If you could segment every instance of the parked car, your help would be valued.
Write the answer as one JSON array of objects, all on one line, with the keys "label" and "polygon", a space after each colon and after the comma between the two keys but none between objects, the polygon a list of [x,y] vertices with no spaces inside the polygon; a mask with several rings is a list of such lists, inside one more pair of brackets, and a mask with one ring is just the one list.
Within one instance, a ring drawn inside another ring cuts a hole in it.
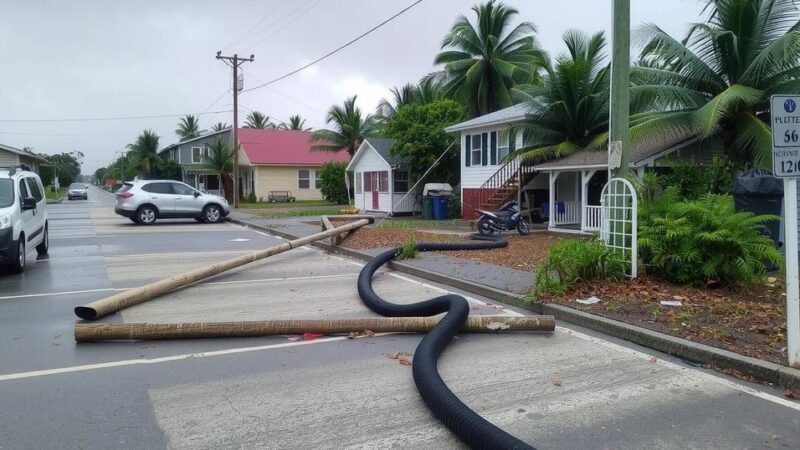
[{"label": "parked car", "polygon": [[68,200],[71,200],[79,198],[81,199],[88,200],[88,185],[81,183],[71,183],[68,189],[67,196]]},{"label": "parked car", "polygon": [[0,265],[8,266],[12,273],[20,273],[25,269],[27,253],[35,248],[39,255],[47,255],[49,244],[48,219],[43,185],[38,175],[21,167],[0,168]]},{"label": "parked car", "polygon": [[218,223],[230,213],[230,207],[224,198],[209,194],[205,194],[184,183],[171,180],[139,180],[131,182],[125,182],[115,194],[116,198],[115,212],[139,224],[149,225],[155,223],[158,218],[193,218],[199,222]]}]

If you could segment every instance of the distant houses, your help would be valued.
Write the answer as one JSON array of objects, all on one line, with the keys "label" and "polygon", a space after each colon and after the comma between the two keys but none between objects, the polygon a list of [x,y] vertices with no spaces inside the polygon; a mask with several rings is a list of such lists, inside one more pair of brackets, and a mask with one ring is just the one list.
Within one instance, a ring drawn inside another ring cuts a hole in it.
[{"label": "distant houses", "polygon": [[0,144],[0,167],[24,165],[30,167],[32,171],[39,173],[39,169],[41,165],[47,164],[48,161],[44,158],[24,149],[18,149],[4,144]]}]

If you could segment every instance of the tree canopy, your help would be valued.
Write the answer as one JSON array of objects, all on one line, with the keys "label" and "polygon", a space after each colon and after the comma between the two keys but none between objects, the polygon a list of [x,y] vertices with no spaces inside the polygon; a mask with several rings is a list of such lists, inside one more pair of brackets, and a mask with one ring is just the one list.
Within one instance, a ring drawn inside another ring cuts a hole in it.
[{"label": "tree canopy", "polygon": [[345,100],[343,105],[333,105],[327,113],[326,121],[330,128],[318,130],[313,133],[311,140],[317,144],[312,146],[312,151],[325,151],[330,152],[347,151],[351,158],[365,137],[369,136],[376,131],[376,122],[370,114],[362,114],[361,110],[356,105],[356,95]]}]

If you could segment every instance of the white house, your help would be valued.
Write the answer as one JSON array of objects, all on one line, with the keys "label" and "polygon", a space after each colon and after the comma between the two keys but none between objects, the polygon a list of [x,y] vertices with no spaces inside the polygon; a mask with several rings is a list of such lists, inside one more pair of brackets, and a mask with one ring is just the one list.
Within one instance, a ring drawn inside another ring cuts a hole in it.
[{"label": "white house", "polygon": [[354,193],[355,207],[368,212],[381,212],[397,214],[413,214],[421,209],[417,197],[417,192],[408,192],[411,187],[408,169],[403,160],[390,154],[390,150],[394,142],[390,139],[376,138],[366,138],[360,145],[349,164],[346,170],[354,173]]},{"label": "white house", "polygon": [[48,163],[46,159],[24,149],[19,149],[6,145],[0,144],[0,167],[9,167],[21,165],[26,165],[34,172],[39,173],[39,167]]},{"label": "white house", "polygon": [[[495,209],[507,201],[520,196],[535,222],[546,222],[549,230],[559,232],[584,233],[598,231],[600,223],[600,194],[608,179],[607,152],[583,150],[558,160],[536,165],[525,163],[519,158],[506,158],[517,148],[523,148],[522,125],[533,122],[534,118],[526,104],[520,104],[445,128],[446,132],[461,132],[461,185],[462,219],[476,218],[475,209]],[[646,167],[656,168],[657,161],[673,158],[701,163],[723,153],[719,142],[700,142],[691,134],[679,134],[656,141],[637,143],[631,147],[630,168],[640,176]]]}]

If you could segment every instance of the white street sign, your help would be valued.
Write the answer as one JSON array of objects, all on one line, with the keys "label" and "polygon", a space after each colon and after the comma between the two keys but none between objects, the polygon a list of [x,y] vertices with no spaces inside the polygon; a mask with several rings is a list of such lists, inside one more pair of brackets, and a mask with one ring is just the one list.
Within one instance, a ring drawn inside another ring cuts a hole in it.
[{"label": "white street sign", "polygon": [[771,97],[773,174],[777,177],[800,177],[800,96],[776,95]]},{"label": "white street sign", "polygon": [[783,177],[784,186],[785,252],[786,257],[787,341],[789,366],[800,366],[800,285],[798,261],[798,239],[797,178],[800,174],[800,110],[800,96],[776,95],[771,97],[773,172],[776,177]]},{"label": "white street sign", "polygon": [[608,165],[609,169],[612,170],[620,168],[621,164],[622,150],[622,141],[611,141],[609,146]]}]

